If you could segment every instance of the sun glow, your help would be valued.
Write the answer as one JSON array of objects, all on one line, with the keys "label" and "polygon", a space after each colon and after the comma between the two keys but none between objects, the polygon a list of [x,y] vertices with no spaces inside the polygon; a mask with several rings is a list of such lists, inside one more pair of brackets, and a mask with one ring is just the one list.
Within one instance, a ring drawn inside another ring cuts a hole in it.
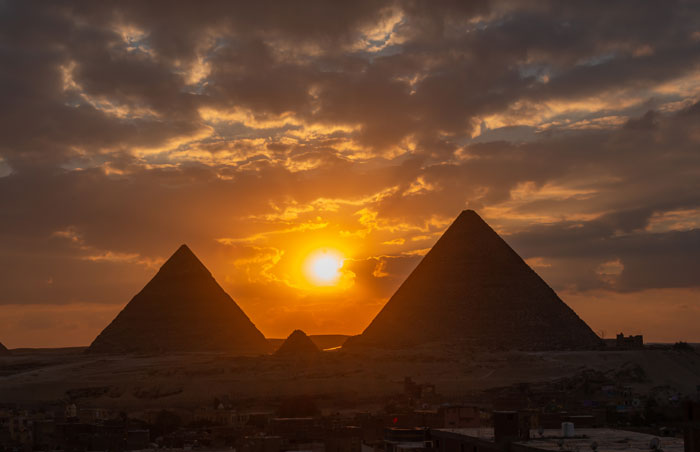
[{"label": "sun glow", "polygon": [[343,266],[343,257],[338,251],[325,249],[314,252],[306,259],[305,272],[308,278],[314,285],[321,286],[331,286],[336,285],[341,278],[341,269]]}]

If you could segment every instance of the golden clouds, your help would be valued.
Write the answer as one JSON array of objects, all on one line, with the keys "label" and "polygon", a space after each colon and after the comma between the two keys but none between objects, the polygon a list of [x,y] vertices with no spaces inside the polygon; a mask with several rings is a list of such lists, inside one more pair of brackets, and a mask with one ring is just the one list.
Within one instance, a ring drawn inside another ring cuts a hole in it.
[{"label": "golden clouds", "polygon": [[[318,198],[302,203],[292,198],[271,202],[264,213],[249,216],[250,228],[259,230],[253,234],[217,239],[218,243],[229,249],[230,264],[222,267],[225,274],[224,280],[233,287],[234,294],[245,280],[262,291],[256,296],[286,294],[285,302],[289,309],[301,309],[310,297],[316,299],[323,298],[333,305],[342,300],[361,300],[374,306],[381,306],[380,298],[400,282],[401,275],[415,263],[416,258],[426,253],[427,249],[453,218],[432,216],[417,223],[383,218],[376,209],[390,197],[401,194],[398,186],[358,198]],[[359,327],[364,315],[346,317],[347,324]],[[337,308],[325,305],[324,310],[330,314]],[[324,264],[342,262],[332,269]],[[347,306],[347,301],[342,301],[337,309]],[[334,257],[326,262],[322,257]],[[328,270],[328,275],[317,275]],[[316,263],[324,268],[316,269]]]},{"label": "golden clouds", "polygon": [[646,228],[647,231],[656,233],[672,231],[679,231],[700,229],[700,209],[680,209],[664,212],[657,212],[652,215]]},{"label": "golden clouds", "polygon": [[[558,288],[636,290],[697,287],[697,236],[700,73],[696,5],[692,2],[658,3],[630,14],[627,7],[609,3],[601,22],[599,8],[586,3],[380,2],[359,0],[351,2],[314,2],[300,15],[298,6],[281,2],[207,3],[169,2],[167,15],[147,2],[91,2],[78,9],[71,3],[9,2],[0,36],[13,50],[1,54],[0,157],[0,251],[2,303],[87,300],[116,304],[125,302],[157,261],[185,240],[192,244],[218,279],[268,335],[281,335],[298,326],[312,332],[359,332],[457,214],[464,208],[476,209]],[[312,287],[302,272],[307,255],[325,247],[343,253],[348,285],[342,289]],[[624,270],[606,284],[598,266],[618,260]]]},{"label": "golden clouds", "polygon": [[70,242],[80,253],[78,259],[94,262],[122,263],[123,264],[134,264],[150,268],[157,268],[163,263],[164,259],[158,258],[151,258],[143,256],[138,253],[129,253],[100,249],[94,246],[87,244],[82,235],[75,227],[71,226],[64,229],[55,231],[51,235],[52,237],[64,239]]}]

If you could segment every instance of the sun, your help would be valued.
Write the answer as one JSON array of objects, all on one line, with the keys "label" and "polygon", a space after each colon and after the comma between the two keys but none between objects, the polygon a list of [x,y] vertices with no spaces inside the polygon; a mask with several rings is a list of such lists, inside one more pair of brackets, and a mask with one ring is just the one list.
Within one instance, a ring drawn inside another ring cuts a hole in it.
[{"label": "sun", "polygon": [[343,256],[337,251],[333,250],[323,249],[314,252],[308,256],[305,266],[305,272],[308,278],[314,285],[321,286],[333,286],[341,279],[341,269],[343,266]]}]

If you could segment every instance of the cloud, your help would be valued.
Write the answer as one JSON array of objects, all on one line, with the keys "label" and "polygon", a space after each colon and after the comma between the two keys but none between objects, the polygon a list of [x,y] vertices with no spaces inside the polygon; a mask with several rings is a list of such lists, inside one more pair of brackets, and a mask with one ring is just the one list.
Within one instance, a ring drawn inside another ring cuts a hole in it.
[{"label": "cloud", "polygon": [[[273,1],[249,2],[85,2],[78,0],[58,4],[11,1],[0,3],[0,264],[1,306],[122,305],[147,281],[156,266],[183,242],[189,243],[226,288],[267,335],[286,336],[296,318],[313,332],[359,332],[462,208],[476,208],[555,288],[579,298],[603,291],[620,300],[635,292],[663,294],[657,306],[700,285],[696,275],[700,202],[700,71],[699,8],[691,2],[666,1],[641,8],[630,2],[588,2],[584,3],[487,1],[422,3],[413,0],[305,3],[304,7]],[[296,279],[294,267],[312,247],[340,247],[354,276],[353,285],[334,294],[314,291]]]}]

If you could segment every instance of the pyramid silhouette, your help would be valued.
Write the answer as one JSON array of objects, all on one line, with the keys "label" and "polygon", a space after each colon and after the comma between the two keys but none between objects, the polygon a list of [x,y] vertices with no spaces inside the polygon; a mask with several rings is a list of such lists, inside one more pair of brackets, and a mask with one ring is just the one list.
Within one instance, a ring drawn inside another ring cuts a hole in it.
[{"label": "pyramid silhouette", "polygon": [[233,300],[218,284],[207,269],[186,245],[182,245],[163,265],[150,282],[136,295],[107,327],[102,331],[89,348],[90,352],[170,352],[193,351],[220,351],[240,353],[265,353],[269,351],[268,343],[262,334]]},{"label": "pyramid silhouette", "polygon": [[600,345],[599,338],[520,257],[507,243],[471,209],[462,212],[399,288],[360,336],[350,338],[345,347],[362,346],[401,347],[433,342],[456,342],[481,348],[534,349],[563,349],[594,348]]},{"label": "pyramid silhouette", "polygon": [[285,357],[297,357],[314,356],[321,352],[311,339],[301,330],[294,330],[275,353],[276,356]]},{"label": "pyramid silhouette", "polygon": [[11,354],[10,353],[8,349],[1,343],[0,344],[0,356],[7,355]]}]

